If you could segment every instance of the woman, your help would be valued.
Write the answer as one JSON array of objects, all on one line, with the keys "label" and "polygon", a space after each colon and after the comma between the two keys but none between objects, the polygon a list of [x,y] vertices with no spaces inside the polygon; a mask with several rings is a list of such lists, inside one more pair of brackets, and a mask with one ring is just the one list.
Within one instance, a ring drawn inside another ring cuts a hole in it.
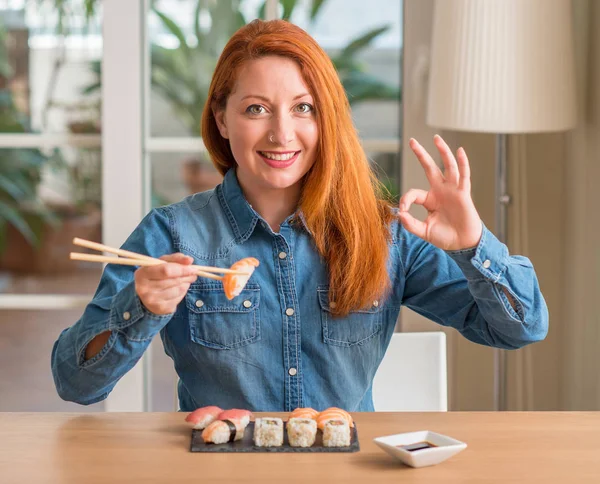
[{"label": "woman", "polygon": [[[169,263],[152,267],[106,266],[96,294],[79,321],[61,334],[53,349],[52,368],[58,392],[64,399],[90,405],[105,398],[116,383],[138,360],[158,332],[178,374],[180,408],[186,412],[205,405],[267,411],[289,411],[297,407],[342,407],[351,411],[372,411],[371,381],[390,341],[402,303],[442,325],[452,326],[475,343],[512,349],[545,338],[549,316],[531,264],[525,257],[509,256],[506,248],[484,227],[470,197],[469,161],[461,148],[455,157],[441,138],[434,138],[446,166],[443,175],[429,155],[414,139],[409,142],[432,184],[429,191],[409,190],[394,209],[382,198],[354,128],[345,92],[327,55],[308,34],[285,21],[255,21],[239,30],[226,45],[215,71],[203,117],[201,136],[224,181],[214,190],[196,194],[176,204],[151,210],[124,244],[125,249],[161,258]],[[221,283],[196,277],[189,264],[228,266],[247,255],[259,259],[260,265],[239,297],[229,301],[223,293]],[[423,205],[430,213],[423,223],[407,213],[413,203]]]}]

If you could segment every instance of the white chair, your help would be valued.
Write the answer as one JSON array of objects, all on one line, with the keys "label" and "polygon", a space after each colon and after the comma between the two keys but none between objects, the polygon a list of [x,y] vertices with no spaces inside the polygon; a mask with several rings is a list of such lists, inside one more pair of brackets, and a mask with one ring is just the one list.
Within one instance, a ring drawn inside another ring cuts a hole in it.
[{"label": "white chair", "polygon": [[447,374],[446,351],[446,336],[444,332],[424,332],[420,333],[394,333],[389,346],[374,379],[373,386],[373,398],[375,411],[447,411]]}]

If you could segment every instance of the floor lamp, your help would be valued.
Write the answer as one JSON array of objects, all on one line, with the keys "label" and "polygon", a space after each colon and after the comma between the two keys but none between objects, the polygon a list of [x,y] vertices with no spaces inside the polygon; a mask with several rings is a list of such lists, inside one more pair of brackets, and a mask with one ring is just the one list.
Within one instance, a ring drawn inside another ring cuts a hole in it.
[{"label": "floor lamp", "polygon": [[[427,124],[442,129],[496,134],[496,201],[495,234],[502,242],[507,243],[507,210],[510,199],[507,190],[507,138],[509,134],[516,134],[564,131],[575,126],[576,116],[575,74],[570,0],[437,0],[435,4],[428,95]],[[494,350],[494,401],[496,410],[507,410],[507,360],[505,351]]]}]

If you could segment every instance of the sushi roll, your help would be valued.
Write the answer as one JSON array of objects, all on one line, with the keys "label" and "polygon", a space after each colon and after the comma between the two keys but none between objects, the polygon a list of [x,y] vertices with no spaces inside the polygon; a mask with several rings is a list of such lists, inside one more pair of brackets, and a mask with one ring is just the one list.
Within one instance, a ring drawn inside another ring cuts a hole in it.
[{"label": "sushi roll", "polygon": [[205,443],[210,443],[219,444],[241,440],[243,437],[246,426],[239,420],[232,419],[232,420],[216,420],[203,430],[202,434],[202,438]]},{"label": "sushi roll", "polygon": [[282,446],[283,442],[283,422],[281,418],[270,417],[266,418],[257,418],[255,422],[254,435],[253,437],[255,445],[259,447],[273,447]]},{"label": "sushi roll", "polygon": [[350,427],[348,421],[344,419],[334,419],[326,421],[323,432],[323,445],[326,447],[342,447],[350,445]]},{"label": "sushi roll", "polygon": [[253,416],[252,412],[248,410],[238,409],[228,409],[230,410],[221,411],[216,419],[221,420],[240,420],[246,427]]},{"label": "sushi roll", "polygon": [[307,418],[316,420],[319,415],[318,411],[311,408],[296,408],[296,409],[292,411],[289,418],[291,419],[294,418]]},{"label": "sushi roll", "polygon": [[350,427],[354,427],[353,419],[349,413],[342,409],[335,407],[331,407],[321,412],[317,418],[317,425],[320,430],[324,430],[324,427],[327,421],[334,419],[342,419],[347,421]]},{"label": "sushi roll", "polygon": [[223,412],[222,408],[215,406],[207,406],[196,409],[192,412],[186,417],[185,421],[191,423],[194,429],[200,430],[204,429],[213,422],[218,419],[219,414]]},{"label": "sushi roll", "polygon": [[287,423],[287,432],[290,446],[295,447],[311,447],[314,443],[316,438],[317,428],[316,420],[309,418],[290,418]]}]

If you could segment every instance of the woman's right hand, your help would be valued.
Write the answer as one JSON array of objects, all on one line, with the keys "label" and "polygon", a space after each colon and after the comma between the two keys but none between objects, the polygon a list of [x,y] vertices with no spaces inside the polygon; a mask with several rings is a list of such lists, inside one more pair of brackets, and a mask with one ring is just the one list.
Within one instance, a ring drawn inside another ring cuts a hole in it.
[{"label": "woman's right hand", "polygon": [[196,270],[190,266],[193,262],[193,258],[180,253],[176,253],[160,257],[166,264],[138,268],[134,274],[136,292],[142,303],[147,310],[157,315],[163,315],[174,313],[178,305],[185,296],[191,284],[197,279]]}]

